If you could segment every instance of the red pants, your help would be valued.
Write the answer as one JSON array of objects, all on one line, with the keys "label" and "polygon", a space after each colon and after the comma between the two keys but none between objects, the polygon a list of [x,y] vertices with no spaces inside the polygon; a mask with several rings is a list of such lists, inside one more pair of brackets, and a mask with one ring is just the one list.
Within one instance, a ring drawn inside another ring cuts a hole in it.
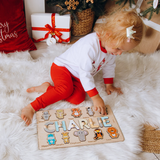
[{"label": "red pants", "polygon": [[42,108],[44,108],[49,105],[61,100],[65,100],[73,104],[79,104],[85,100],[85,92],[81,83],[79,79],[75,77],[69,72],[67,68],[59,66],[53,63],[51,67],[51,77],[54,83],[54,86],[49,86],[46,92],[39,97],[34,101],[31,104],[35,111],[37,111],[41,109]]}]

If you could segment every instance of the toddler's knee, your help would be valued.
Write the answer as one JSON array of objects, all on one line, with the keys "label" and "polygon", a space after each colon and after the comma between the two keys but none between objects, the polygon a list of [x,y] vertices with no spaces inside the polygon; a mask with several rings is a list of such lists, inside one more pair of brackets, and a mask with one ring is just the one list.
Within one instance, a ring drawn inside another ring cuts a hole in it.
[{"label": "toddler's knee", "polygon": [[84,101],[86,99],[81,100],[83,99],[71,102],[73,104],[78,105]]},{"label": "toddler's knee", "polygon": [[57,89],[58,93],[64,98],[62,99],[65,99],[70,96],[73,92],[73,86],[66,86],[62,85],[64,86],[59,86]]},{"label": "toddler's knee", "polygon": [[66,100],[73,104],[77,105],[81,103],[85,100],[85,93],[80,93],[82,94],[77,94],[75,97],[75,94],[72,98],[71,96],[69,99]]}]

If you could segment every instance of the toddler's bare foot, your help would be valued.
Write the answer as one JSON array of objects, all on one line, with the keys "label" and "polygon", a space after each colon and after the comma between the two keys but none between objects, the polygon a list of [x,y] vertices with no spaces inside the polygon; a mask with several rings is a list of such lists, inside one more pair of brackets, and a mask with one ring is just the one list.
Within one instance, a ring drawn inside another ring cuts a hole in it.
[{"label": "toddler's bare foot", "polygon": [[35,112],[35,111],[31,105],[32,104],[28,104],[27,106],[22,109],[21,113],[21,117],[25,122],[27,126],[30,124],[31,124],[33,116]]},{"label": "toddler's bare foot", "polygon": [[28,94],[29,93],[36,92],[40,92],[45,93],[47,89],[50,85],[50,83],[49,82],[45,82],[43,83],[39,86],[32,87],[27,89]]}]

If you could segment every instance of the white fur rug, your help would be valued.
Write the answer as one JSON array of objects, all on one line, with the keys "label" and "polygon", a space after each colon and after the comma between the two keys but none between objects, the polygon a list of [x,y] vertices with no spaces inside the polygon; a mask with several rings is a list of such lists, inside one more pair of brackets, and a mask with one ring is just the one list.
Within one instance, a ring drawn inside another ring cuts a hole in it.
[{"label": "white fur rug", "polygon": [[[0,54],[0,159],[5,160],[76,160],[74,159],[83,160],[139,160],[140,158],[138,154],[141,152],[140,142],[144,123],[148,122],[152,125],[156,125],[160,127],[160,52],[149,55],[144,55],[137,53],[127,53],[117,57],[116,61],[117,65],[116,69],[115,86],[121,87],[124,94],[119,96],[115,93],[110,95],[106,95],[101,72],[95,77],[95,82],[100,93],[106,104],[110,105],[125,137],[125,141],[116,143],[109,143],[97,145],[93,145],[58,149],[42,150],[38,149],[37,131],[36,120],[36,116],[34,116],[32,124],[27,128],[20,117],[21,109],[41,94],[37,93],[32,93],[30,94],[26,92],[27,88],[35,85],[39,85],[44,82],[47,81],[51,82],[50,75],[50,67],[53,61],[54,57],[65,51],[70,46],[66,45],[58,44],[55,46],[51,46],[46,49],[43,48],[38,50],[41,56],[37,59],[33,59],[28,52],[20,52],[8,54]],[[61,101],[47,107],[46,109],[71,108],[76,106],[64,101]],[[87,95],[85,102],[81,103],[78,107],[88,106],[92,106],[91,100]]]}]

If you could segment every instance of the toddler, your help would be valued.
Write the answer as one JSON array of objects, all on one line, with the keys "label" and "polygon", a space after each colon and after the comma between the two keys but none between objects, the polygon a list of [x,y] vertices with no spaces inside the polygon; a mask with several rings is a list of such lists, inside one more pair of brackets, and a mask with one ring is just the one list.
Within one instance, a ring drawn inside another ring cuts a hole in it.
[{"label": "toddler", "polygon": [[26,92],[43,92],[43,94],[34,101],[23,108],[21,113],[21,117],[25,122],[28,126],[32,121],[33,116],[35,112],[49,105],[61,100],[65,100],[73,104],[79,104],[85,100],[86,91],[91,98],[93,102],[94,110],[99,112],[104,115],[106,114],[104,101],[100,96],[96,88],[94,81],[94,77],[102,68],[104,82],[106,86],[106,91],[108,95],[115,91],[119,94],[123,94],[120,88],[116,88],[113,84],[113,80],[115,75],[115,61],[116,55],[121,55],[123,51],[128,51],[132,49],[139,44],[142,38],[143,28],[143,22],[137,15],[134,11],[121,11],[112,15],[101,23],[95,25],[94,30],[95,32],[89,34],[79,40],[71,46],[71,47],[58,57],[56,57],[51,67],[51,77],[54,83],[54,87],[48,82],[43,83],[39,86],[28,88]]}]

